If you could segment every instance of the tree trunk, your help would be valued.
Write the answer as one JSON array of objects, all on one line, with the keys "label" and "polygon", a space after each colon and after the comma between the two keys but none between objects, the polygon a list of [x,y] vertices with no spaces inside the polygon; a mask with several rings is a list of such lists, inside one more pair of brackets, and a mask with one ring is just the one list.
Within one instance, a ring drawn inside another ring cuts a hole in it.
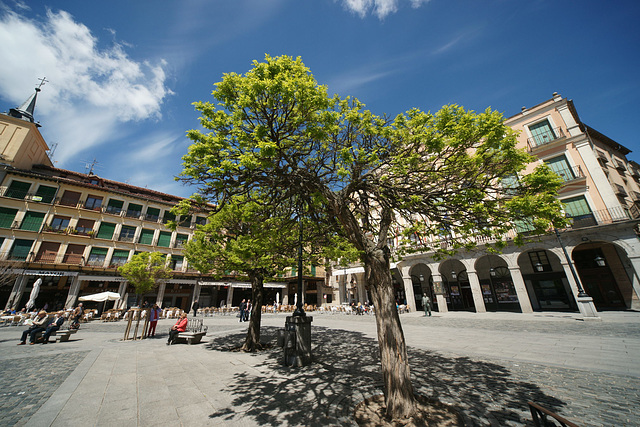
[{"label": "tree trunk", "polygon": [[390,271],[389,255],[384,250],[378,249],[373,252],[364,256],[366,282],[372,290],[372,295],[376,316],[376,321],[386,407],[386,414],[393,419],[407,418],[413,415],[416,409],[416,404],[411,381],[409,364],[405,340],[395,300]]},{"label": "tree trunk", "polygon": [[261,348],[260,339],[261,317],[262,308],[264,296],[263,287],[263,276],[259,274],[254,275],[250,275],[252,287],[252,304],[249,325],[247,335],[242,350],[245,351],[252,352]]}]

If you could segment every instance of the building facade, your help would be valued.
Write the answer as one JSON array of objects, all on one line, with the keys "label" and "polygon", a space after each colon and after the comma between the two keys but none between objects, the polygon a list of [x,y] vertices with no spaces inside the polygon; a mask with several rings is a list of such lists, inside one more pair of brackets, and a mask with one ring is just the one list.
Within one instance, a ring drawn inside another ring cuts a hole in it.
[{"label": "building facade", "polygon": [[[531,312],[541,310],[576,311],[580,284],[592,299],[597,310],[623,310],[640,308],[640,242],[638,236],[640,193],[640,169],[638,164],[627,159],[630,150],[581,122],[572,101],[554,93],[552,98],[506,119],[506,124],[519,132],[519,144],[536,158],[525,173],[544,162],[563,179],[564,184],[558,195],[565,207],[565,212],[570,221],[568,228],[542,236],[537,236],[524,246],[509,245],[501,254],[489,254],[480,241],[477,250],[459,253],[454,257],[436,262],[427,253],[408,255],[391,266],[397,301],[415,310],[422,310],[421,296],[424,292],[430,297],[436,311],[462,310],[479,312],[494,311]],[[364,280],[364,270],[361,266],[334,267],[329,284],[336,294],[334,299],[343,303],[368,300],[368,287]],[[515,227],[511,239],[518,233],[527,233],[526,227]]]}]

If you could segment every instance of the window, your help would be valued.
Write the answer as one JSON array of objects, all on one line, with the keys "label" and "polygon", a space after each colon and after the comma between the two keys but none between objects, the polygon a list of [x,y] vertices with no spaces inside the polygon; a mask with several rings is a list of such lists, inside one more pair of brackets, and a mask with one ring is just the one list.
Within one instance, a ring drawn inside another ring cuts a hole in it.
[{"label": "window", "polygon": [[95,222],[94,220],[86,219],[79,219],[76,226],[76,230],[78,234],[85,235],[90,235],[93,231],[93,229]]},{"label": "window", "polygon": [[198,225],[206,225],[206,221],[207,221],[206,217],[195,216],[195,223]]},{"label": "window", "polygon": [[20,227],[20,229],[24,230],[35,231],[39,231],[40,228],[44,219],[45,213],[35,212],[31,211],[27,211]]},{"label": "window", "polygon": [[553,271],[546,253],[546,251],[533,251],[528,253],[532,267],[534,272],[540,272],[541,269],[544,272],[549,271]]},{"label": "window", "polygon": [[160,209],[156,208],[153,208],[149,207],[146,212],[145,219],[151,221],[157,221],[159,218],[160,213]]},{"label": "window", "polygon": [[111,199],[110,199],[108,204],[105,210],[105,212],[116,215],[118,215],[122,212],[122,208],[124,204],[124,202],[119,200]]},{"label": "window", "polygon": [[0,207],[0,228],[11,228],[12,225],[18,210],[16,209],[12,209],[8,208]]},{"label": "window", "polygon": [[11,250],[8,259],[16,261],[26,261],[30,253],[30,250],[34,240],[15,239]]},{"label": "window", "polygon": [[19,199],[24,199],[28,193],[32,183],[17,181],[13,180],[5,193],[6,198],[7,197]]},{"label": "window", "polygon": [[545,119],[545,120],[529,126],[530,131],[534,142],[536,146],[542,145],[552,141],[556,139],[557,137],[550,125],[549,121]]},{"label": "window", "polygon": [[505,176],[501,180],[501,185],[504,190],[504,193],[507,195],[513,196],[517,195],[517,189],[520,184],[518,180],[518,176],[515,174],[510,174]]},{"label": "window", "polygon": [[54,242],[42,242],[39,249],[35,259],[36,262],[51,263],[55,262],[60,245],[60,243]]},{"label": "window", "polygon": [[172,255],[170,261],[170,266],[172,270],[176,270],[178,271],[182,270],[184,261],[184,257],[180,256]]},{"label": "window", "polygon": [[90,266],[99,266],[99,267],[103,266],[108,252],[108,248],[102,248],[94,247],[91,251],[88,259],[86,264]]},{"label": "window", "polygon": [[565,155],[563,155],[550,159],[544,161],[549,166],[551,170],[557,174],[562,178],[565,183],[574,179],[575,179],[575,175],[570,165],[569,164]]},{"label": "window", "polygon": [[102,222],[96,236],[98,238],[104,239],[108,239],[108,240],[112,239],[115,231],[116,224],[112,223]]},{"label": "window", "polygon": [[86,209],[98,211],[100,210],[102,206],[103,198],[98,196],[93,195],[89,195],[86,200],[84,207]]},{"label": "window", "polygon": [[83,259],[83,255],[85,247],[84,245],[69,244],[63,259],[63,263],[70,264],[81,264]]},{"label": "window", "polygon": [[577,228],[595,225],[597,225],[595,218],[584,196],[579,196],[577,197],[561,200],[564,205],[565,212],[567,217],[571,218],[573,228]]},{"label": "window", "polygon": [[110,265],[110,267],[118,267],[123,265],[127,262],[129,254],[129,250],[114,250],[111,260]]},{"label": "window", "polygon": [[66,217],[55,215],[49,227],[49,231],[57,231],[61,232],[66,230],[69,225],[70,219],[70,217]]},{"label": "window", "polygon": [[126,216],[132,218],[138,218],[141,216],[142,210],[142,205],[137,204],[129,203],[127,209]]},{"label": "window", "polygon": [[170,247],[171,236],[171,232],[167,232],[161,231],[158,239],[157,246],[162,247],[166,247],[166,248]]},{"label": "window", "polygon": [[183,227],[190,227],[191,223],[191,216],[189,215],[181,215],[179,225]]},{"label": "window", "polygon": [[175,215],[168,210],[166,210],[164,214],[163,221],[164,225],[165,224],[170,221],[175,221],[176,219],[176,215]]},{"label": "window", "polygon": [[47,203],[51,203],[56,195],[57,189],[56,187],[52,187],[43,185],[40,185],[37,190],[34,197],[32,199],[33,201]]},{"label": "window", "polygon": [[188,239],[188,235],[184,234],[178,234],[176,235],[175,248],[183,248]]},{"label": "window", "polygon": [[153,243],[154,234],[154,230],[150,229],[142,229],[141,232],[138,243],[148,245],[152,245]]},{"label": "window", "polygon": [[134,241],[135,234],[136,230],[136,227],[130,226],[122,226],[120,235],[119,237],[119,241],[132,242]]},{"label": "window", "polygon": [[81,193],[73,191],[67,190],[66,190],[63,195],[59,202],[59,204],[66,206],[76,207],[78,204],[80,199]]}]

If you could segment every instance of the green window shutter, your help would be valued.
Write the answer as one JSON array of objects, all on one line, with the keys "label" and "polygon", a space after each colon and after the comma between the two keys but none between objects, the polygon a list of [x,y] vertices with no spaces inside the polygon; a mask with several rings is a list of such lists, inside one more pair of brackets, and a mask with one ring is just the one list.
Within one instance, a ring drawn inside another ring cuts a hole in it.
[{"label": "green window shutter", "polygon": [[151,245],[153,243],[154,231],[155,230],[147,229],[142,229],[138,243],[147,245]]},{"label": "green window shutter", "polygon": [[580,196],[572,198],[563,200],[562,201],[565,206],[565,211],[568,217],[577,217],[585,215],[588,215],[592,213],[584,196]]},{"label": "green window shutter", "polygon": [[128,258],[130,250],[114,250],[113,255],[114,258]]},{"label": "green window shutter", "polygon": [[564,155],[544,161],[552,171],[559,175],[565,182],[571,180],[575,178],[574,174],[565,156]]},{"label": "green window shutter", "polygon": [[121,213],[124,202],[120,200],[110,199],[107,206],[105,210],[108,213],[115,214],[119,214]]},{"label": "green window shutter", "polygon": [[27,182],[16,181],[12,181],[4,196],[19,199],[24,199],[28,193],[31,186],[31,184]]},{"label": "green window shutter", "polygon": [[295,266],[293,266],[291,272],[292,270],[291,275],[292,276],[296,276],[297,274],[297,267]]},{"label": "green window shutter", "polygon": [[90,254],[93,255],[101,255],[106,256],[108,252],[108,248],[93,247]]},{"label": "green window shutter", "polygon": [[16,239],[14,242],[9,259],[16,260],[25,261],[29,255],[33,242],[33,240]]},{"label": "green window shutter", "polygon": [[316,267],[317,266],[313,265],[311,267],[311,275],[314,276],[316,275]]},{"label": "green window shutter", "polygon": [[116,224],[103,222],[100,226],[99,230],[96,236],[97,238],[106,239],[112,239],[115,230]]},{"label": "green window shutter", "polygon": [[45,213],[27,211],[21,225],[20,229],[24,230],[35,231],[39,231],[41,225],[44,219]]},{"label": "green window shutter", "polygon": [[152,221],[157,221],[159,218],[160,213],[160,209],[158,208],[154,208],[149,207],[147,210],[146,215],[146,219]]},{"label": "green window shutter", "polygon": [[128,208],[129,211],[141,212],[142,210],[142,205],[137,204],[129,203]]},{"label": "green window shutter", "polygon": [[529,126],[529,129],[533,138],[537,145],[542,145],[552,141],[556,139],[556,136],[552,129],[548,120],[544,120],[540,122],[533,125]]},{"label": "green window shutter", "polygon": [[515,220],[514,223],[517,233],[526,233],[535,229],[531,222],[522,220]]},{"label": "green window shutter", "polygon": [[0,228],[10,228],[12,225],[18,210],[17,209],[13,209],[0,207]]},{"label": "green window shutter", "polygon": [[33,199],[35,201],[39,201],[45,203],[50,203],[54,198],[58,188],[42,185],[40,185],[37,190]]},{"label": "green window shutter", "polygon": [[171,232],[166,232],[162,231],[159,236],[157,246],[162,247],[167,247],[167,249],[170,245],[171,237]]},{"label": "green window shutter", "polygon": [[176,237],[175,247],[178,248],[182,248],[187,241],[188,239],[188,235],[184,234],[177,234]]}]

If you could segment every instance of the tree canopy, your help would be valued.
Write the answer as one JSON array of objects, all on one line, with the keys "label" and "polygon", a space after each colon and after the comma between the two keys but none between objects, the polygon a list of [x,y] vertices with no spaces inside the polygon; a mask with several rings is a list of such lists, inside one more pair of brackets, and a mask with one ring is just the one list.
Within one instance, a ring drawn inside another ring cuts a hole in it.
[{"label": "tree canopy", "polygon": [[409,416],[415,408],[404,339],[395,303],[389,268],[391,251],[387,242],[399,232],[420,234],[423,251],[443,251],[440,241],[444,232],[453,240],[453,249],[473,246],[478,237],[491,238],[499,242],[516,221],[527,221],[531,231],[543,232],[552,223],[562,223],[561,205],[554,196],[562,182],[543,165],[529,175],[521,176],[531,158],[524,150],[517,148],[516,134],[504,124],[502,115],[489,109],[478,114],[456,105],[445,106],[435,114],[413,109],[392,119],[371,113],[357,99],[328,96],[326,87],[318,84],[300,58],[266,56],[263,62],[254,61],[253,68],[243,75],[225,74],[212,93],[215,102],[195,102],[203,130],[192,130],[187,133],[193,142],[184,158],[183,181],[198,186],[202,198],[221,207],[238,195],[249,197],[256,191],[261,195],[261,202],[274,207],[299,198],[323,213],[320,218],[330,220],[359,252],[365,268],[365,279],[374,300],[388,415],[395,417]]},{"label": "tree canopy", "polygon": [[134,287],[135,293],[139,296],[151,291],[157,286],[159,281],[167,279],[171,276],[171,271],[166,265],[166,255],[156,252],[142,252],[132,256],[130,261],[118,268],[118,272]]}]

